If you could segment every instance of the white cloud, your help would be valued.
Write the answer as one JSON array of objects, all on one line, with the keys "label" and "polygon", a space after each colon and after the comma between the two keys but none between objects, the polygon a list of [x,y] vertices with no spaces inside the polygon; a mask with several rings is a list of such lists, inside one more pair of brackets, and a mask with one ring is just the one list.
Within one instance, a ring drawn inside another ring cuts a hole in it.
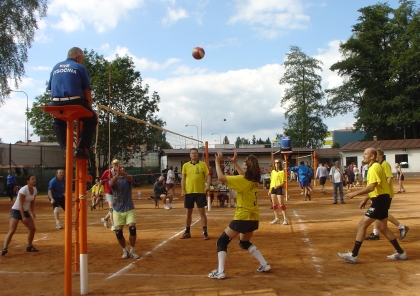
[{"label": "white cloud", "polygon": [[188,12],[183,8],[173,9],[169,7],[168,6],[166,16],[161,20],[162,25],[169,27],[177,22],[181,19],[188,18],[189,16]]},{"label": "white cloud", "polygon": [[97,32],[103,32],[116,27],[120,18],[126,17],[128,11],[139,7],[144,4],[144,0],[122,0],[118,1],[112,0],[74,0],[70,1],[64,0],[52,0],[48,10],[49,15],[59,17],[61,20],[51,25],[54,27],[69,32],[83,29],[86,23],[93,24]]},{"label": "white cloud", "polygon": [[49,66],[36,66],[38,67],[33,67],[30,69],[37,71],[50,71],[52,68]]},{"label": "white cloud", "polygon": [[313,57],[320,60],[324,63],[322,64],[323,72],[321,73],[322,79],[323,89],[328,89],[332,88],[337,87],[342,84],[342,78],[338,76],[336,72],[330,71],[329,68],[335,63],[342,59],[341,55],[339,51],[340,40],[334,40],[328,43],[328,48],[324,48],[318,49],[319,54]]},{"label": "white cloud", "polygon": [[252,26],[254,30],[261,31],[265,34],[262,36],[270,39],[275,38],[280,34],[282,29],[302,29],[306,28],[306,24],[310,19],[310,17],[304,13],[304,7],[301,2],[301,0],[284,0],[280,1],[276,0],[245,0],[236,0],[237,13],[230,18],[229,23],[246,23]]}]

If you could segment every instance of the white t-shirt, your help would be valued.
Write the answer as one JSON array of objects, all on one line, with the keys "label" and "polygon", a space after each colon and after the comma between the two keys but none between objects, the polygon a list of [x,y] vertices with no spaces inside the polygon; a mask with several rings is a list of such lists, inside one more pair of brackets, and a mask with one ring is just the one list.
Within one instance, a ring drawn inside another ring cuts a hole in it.
[{"label": "white t-shirt", "polygon": [[174,174],[172,170],[169,170],[167,174],[167,178],[166,183],[168,184],[172,184],[173,182],[172,178],[174,178]]},{"label": "white t-shirt", "polygon": [[30,194],[28,186],[26,185],[19,190],[17,198],[15,202],[12,207],[12,209],[16,210],[20,210],[20,194],[25,195],[25,200],[23,203],[23,209],[24,211],[28,211],[29,209],[30,203],[34,200],[37,193],[37,190],[34,186],[33,190],[33,194],[32,195]]},{"label": "white t-shirt", "polygon": [[359,174],[359,169],[355,166],[353,169],[354,174],[357,175]]},{"label": "white t-shirt", "polygon": [[342,182],[341,177],[342,177],[341,172],[341,168],[336,168],[334,165],[331,169],[330,174],[329,174],[332,178],[332,182],[334,183],[338,183]]}]

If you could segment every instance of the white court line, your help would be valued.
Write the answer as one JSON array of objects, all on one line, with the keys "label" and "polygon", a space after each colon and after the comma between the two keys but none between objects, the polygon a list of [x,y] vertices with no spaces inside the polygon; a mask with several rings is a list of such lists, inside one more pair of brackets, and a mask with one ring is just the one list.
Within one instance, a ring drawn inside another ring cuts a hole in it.
[{"label": "white court line", "polygon": [[[175,234],[171,237],[167,239],[158,245],[150,251],[146,252],[145,254],[135,261],[131,263],[125,267],[106,278],[106,280],[114,277],[123,273],[124,271],[129,269],[132,265],[138,261],[142,260],[144,258],[160,247],[162,246],[175,237],[179,235],[185,231],[186,230],[183,230]],[[198,219],[189,226],[191,226],[195,225],[201,219]]]},{"label": "white court line", "polygon": [[[43,237],[38,239],[34,239],[33,242],[42,241],[43,240],[47,240],[47,236],[45,236]],[[24,246],[22,244],[20,245],[13,246],[13,248],[16,248]]]},{"label": "white court line", "polygon": [[[305,223],[302,223],[302,221],[296,211],[293,211],[294,216],[296,217],[299,223],[299,226],[304,237],[302,240],[309,246],[310,253],[314,253],[315,250],[312,247],[313,245],[309,237],[308,236],[308,232],[307,234]],[[322,276],[323,273],[322,266],[316,263],[321,262],[321,259],[317,257],[313,256],[312,255],[312,259],[314,263],[314,265],[319,275]]]}]

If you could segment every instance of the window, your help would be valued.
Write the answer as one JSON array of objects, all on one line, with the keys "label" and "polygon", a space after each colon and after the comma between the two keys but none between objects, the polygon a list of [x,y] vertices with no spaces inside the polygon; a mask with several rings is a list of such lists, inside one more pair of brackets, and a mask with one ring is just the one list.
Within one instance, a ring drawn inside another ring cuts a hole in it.
[{"label": "window", "polygon": [[395,157],[395,163],[401,164],[399,165],[403,168],[408,168],[408,154],[396,154]]},{"label": "window", "polygon": [[357,164],[357,157],[355,156],[351,157],[346,157],[346,160],[345,167],[349,167],[353,162],[356,166]]}]

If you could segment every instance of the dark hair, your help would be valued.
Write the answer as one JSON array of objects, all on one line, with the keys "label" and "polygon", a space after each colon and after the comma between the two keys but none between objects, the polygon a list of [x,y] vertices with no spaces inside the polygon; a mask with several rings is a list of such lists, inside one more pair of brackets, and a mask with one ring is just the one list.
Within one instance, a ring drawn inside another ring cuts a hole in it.
[{"label": "dark hair", "polygon": [[[284,170],[283,169],[282,163],[280,159],[277,159],[273,162],[275,163],[279,163],[280,165],[280,170]],[[275,169],[275,166],[274,167]]]},{"label": "dark hair", "polygon": [[304,161],[302,161],[301,160],[300,165],[304,165]]},{"label": "dark hair", "polygon": [[193,150],[197,151],[198,154],[198,148],[192,148],[191,147],[190,152]]},{"label": "dark hair", "polygon": [[257,158],[253,155],[249,155],[245,160],[246,166],[247,168],[245,172],[245,178],[250,181],[257,182],[259,182],[261,177],[261,172],[259,164]]},{"label": "dark hair", "polygon": [[34,177],[36,176],[32,174],[32,175],[28,175],[25,180],[26,180],[27,183],[33,175],[33,177]]}]

